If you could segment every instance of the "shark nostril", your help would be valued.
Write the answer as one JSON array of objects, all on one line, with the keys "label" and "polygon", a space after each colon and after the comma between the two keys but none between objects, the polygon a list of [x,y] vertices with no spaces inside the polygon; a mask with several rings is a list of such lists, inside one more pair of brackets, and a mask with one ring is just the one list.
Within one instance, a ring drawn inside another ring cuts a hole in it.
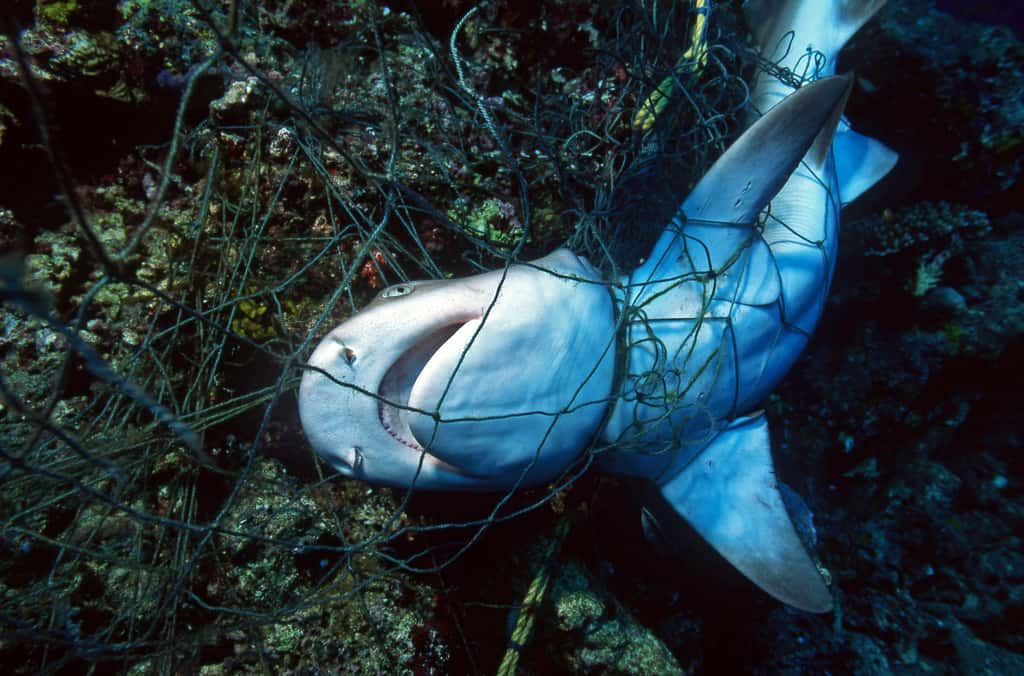
[{"label": "shark nostril", "polygon": [[356,355],[354,351],[348,347],[343,347],[343,355],[347,364],[350,366],[353,366],[356,360]]}]

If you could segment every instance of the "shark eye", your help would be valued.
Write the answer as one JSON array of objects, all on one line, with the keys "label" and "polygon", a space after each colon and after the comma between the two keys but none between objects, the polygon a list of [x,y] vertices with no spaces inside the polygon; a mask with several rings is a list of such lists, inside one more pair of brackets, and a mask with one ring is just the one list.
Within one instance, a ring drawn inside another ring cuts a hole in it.
[{"label": "shark eye", "polygon": [[380,292],[380,298],[394,298],[410,294],[415,289],[411,284],[398,284],[387,288]]}]

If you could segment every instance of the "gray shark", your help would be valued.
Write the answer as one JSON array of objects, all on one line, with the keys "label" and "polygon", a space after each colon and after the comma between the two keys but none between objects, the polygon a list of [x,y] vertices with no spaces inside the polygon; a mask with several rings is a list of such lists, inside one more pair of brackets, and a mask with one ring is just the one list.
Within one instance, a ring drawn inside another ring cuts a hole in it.
[{"label": "gray shark", "polygon": [[[885,148],[850,131],[840,118],[852,80],[822,72],[794,93],[778,92],[780,84],[766,78],[753,89],[752,100],[763,112],[698,182],[641,266],[611,285],[585,259],[563,248],[535,261],[461,279],[401,283],[383,290],[373,302],[329,333],[311,355],[299,389],[300,417],[311,446],[343,475],[376,483],[427,490],[500,490],[542,484],[562,474],[590,446],[601,471],[635,477],[656,488],[659,519],[683,518],[729,561],[768,593],[797,608],[821,613],[832,606],[831,596],[789,517],[774,476],[767,423],[757,406],[798,358],[822,312],[835,260],[840,206],[888,172],[896,157]],[[829,40],[813,42],[831,68],[841,43],[882,3],[809,1],[750,3],[752,18],[770,10],[807,32],[824,5],[834,8]],[[758,33],[766,46],[781,39],[774,28]],[[837,163],[840,146],[849,157]]]}]

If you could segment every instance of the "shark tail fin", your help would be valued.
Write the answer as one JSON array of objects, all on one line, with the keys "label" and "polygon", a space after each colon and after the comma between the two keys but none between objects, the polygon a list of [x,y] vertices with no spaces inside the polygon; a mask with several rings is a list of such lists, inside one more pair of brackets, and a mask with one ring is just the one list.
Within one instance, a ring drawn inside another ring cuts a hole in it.
[{"label": "shark tail fin", "polygon": [[828,2],[831,6],[832,24],[833,28],[832,39],[835,43],[828,46],[836,52],[869,20],[886,4],[887,0],[747,0],[743,7],[748,24],[761,47],[771,50],[777,46],[764,44],[774,30],[774,23],[783,18],[789,18],[794,15],[799,4],[807,2]]},{"label": "shark tail fin", "polygon": [[864,136],[852,130],[847,121],[843,119],[835,136],[833,144],[840,197],[844,206],[855,199],[889,173],[898,161],[898,154],[877,140]]},{"label": "shark tail fin", "polygon": [[757,42],[763,47],[772,24],[776,17],[780,16],[785,4],[792,0],[747,0],[743,5],[743,9],[747,23]]},{"label": "shark tail fin", "polygon": [[839,46],[845,45],[850,38],[886,4],[887,0],[836,0],[837,10],[837,38]]},{"label": "shark tail fin", "polygon": [[679,516],[683,518],[727,560],[752,581],[775,598],[799,609],[811,612],[826,612],[832,608],[832,597],[817,568],[804,546],[788,513],[774,475],[767,424],[763,412],[735,420],[718,434],[694,461],[681,472],[660,486],[662,495]]}]

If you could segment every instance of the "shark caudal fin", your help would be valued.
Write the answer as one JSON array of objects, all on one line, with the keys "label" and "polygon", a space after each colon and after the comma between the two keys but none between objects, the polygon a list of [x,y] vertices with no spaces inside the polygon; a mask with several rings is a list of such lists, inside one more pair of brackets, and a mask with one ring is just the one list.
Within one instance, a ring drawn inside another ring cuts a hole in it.
[{"label": "shark caudal fin", "polygon": [[733,421],[715,436],[706,448],[681,472],[659,486],[666,502],[724,557],[742,573],[765,591],[781,601],[799,609],[811,612],[826,612],[832,608],[832,597],[817,568],[804,546],[788,513],[774,474],[767,423],[762,411]]},{"label": "shark caudal fin", "polygon": [[836,24],[835,32],[839,44],[843,45],[869,20],[886,4],[887,0],[839,0],[835,3],[837,7]]},{"label": "shark caudal fin", "polygon": [[877,140],[864,136],[852,130],[847,121],[842,119],[833,141],[833,146],[840,197],[844,206],[853,201],[892,170],[898,160],[898,154]]},{"label": "shark caudal fin", "polygon": [[[786,49],[785,45],[771,44],[788,30],[794,28],[798,14],[809,8],[813,9],[815,23],[826,23],[829,27],[830,45],[815,45],[816,49],[835,54],[888,0],[746,0],[743,7],[749,27],[762,47],[769,50]],[[803,50],[806,45],[796,44],[793,49]],[[805,36],[796,36],[799,40]]]}]

